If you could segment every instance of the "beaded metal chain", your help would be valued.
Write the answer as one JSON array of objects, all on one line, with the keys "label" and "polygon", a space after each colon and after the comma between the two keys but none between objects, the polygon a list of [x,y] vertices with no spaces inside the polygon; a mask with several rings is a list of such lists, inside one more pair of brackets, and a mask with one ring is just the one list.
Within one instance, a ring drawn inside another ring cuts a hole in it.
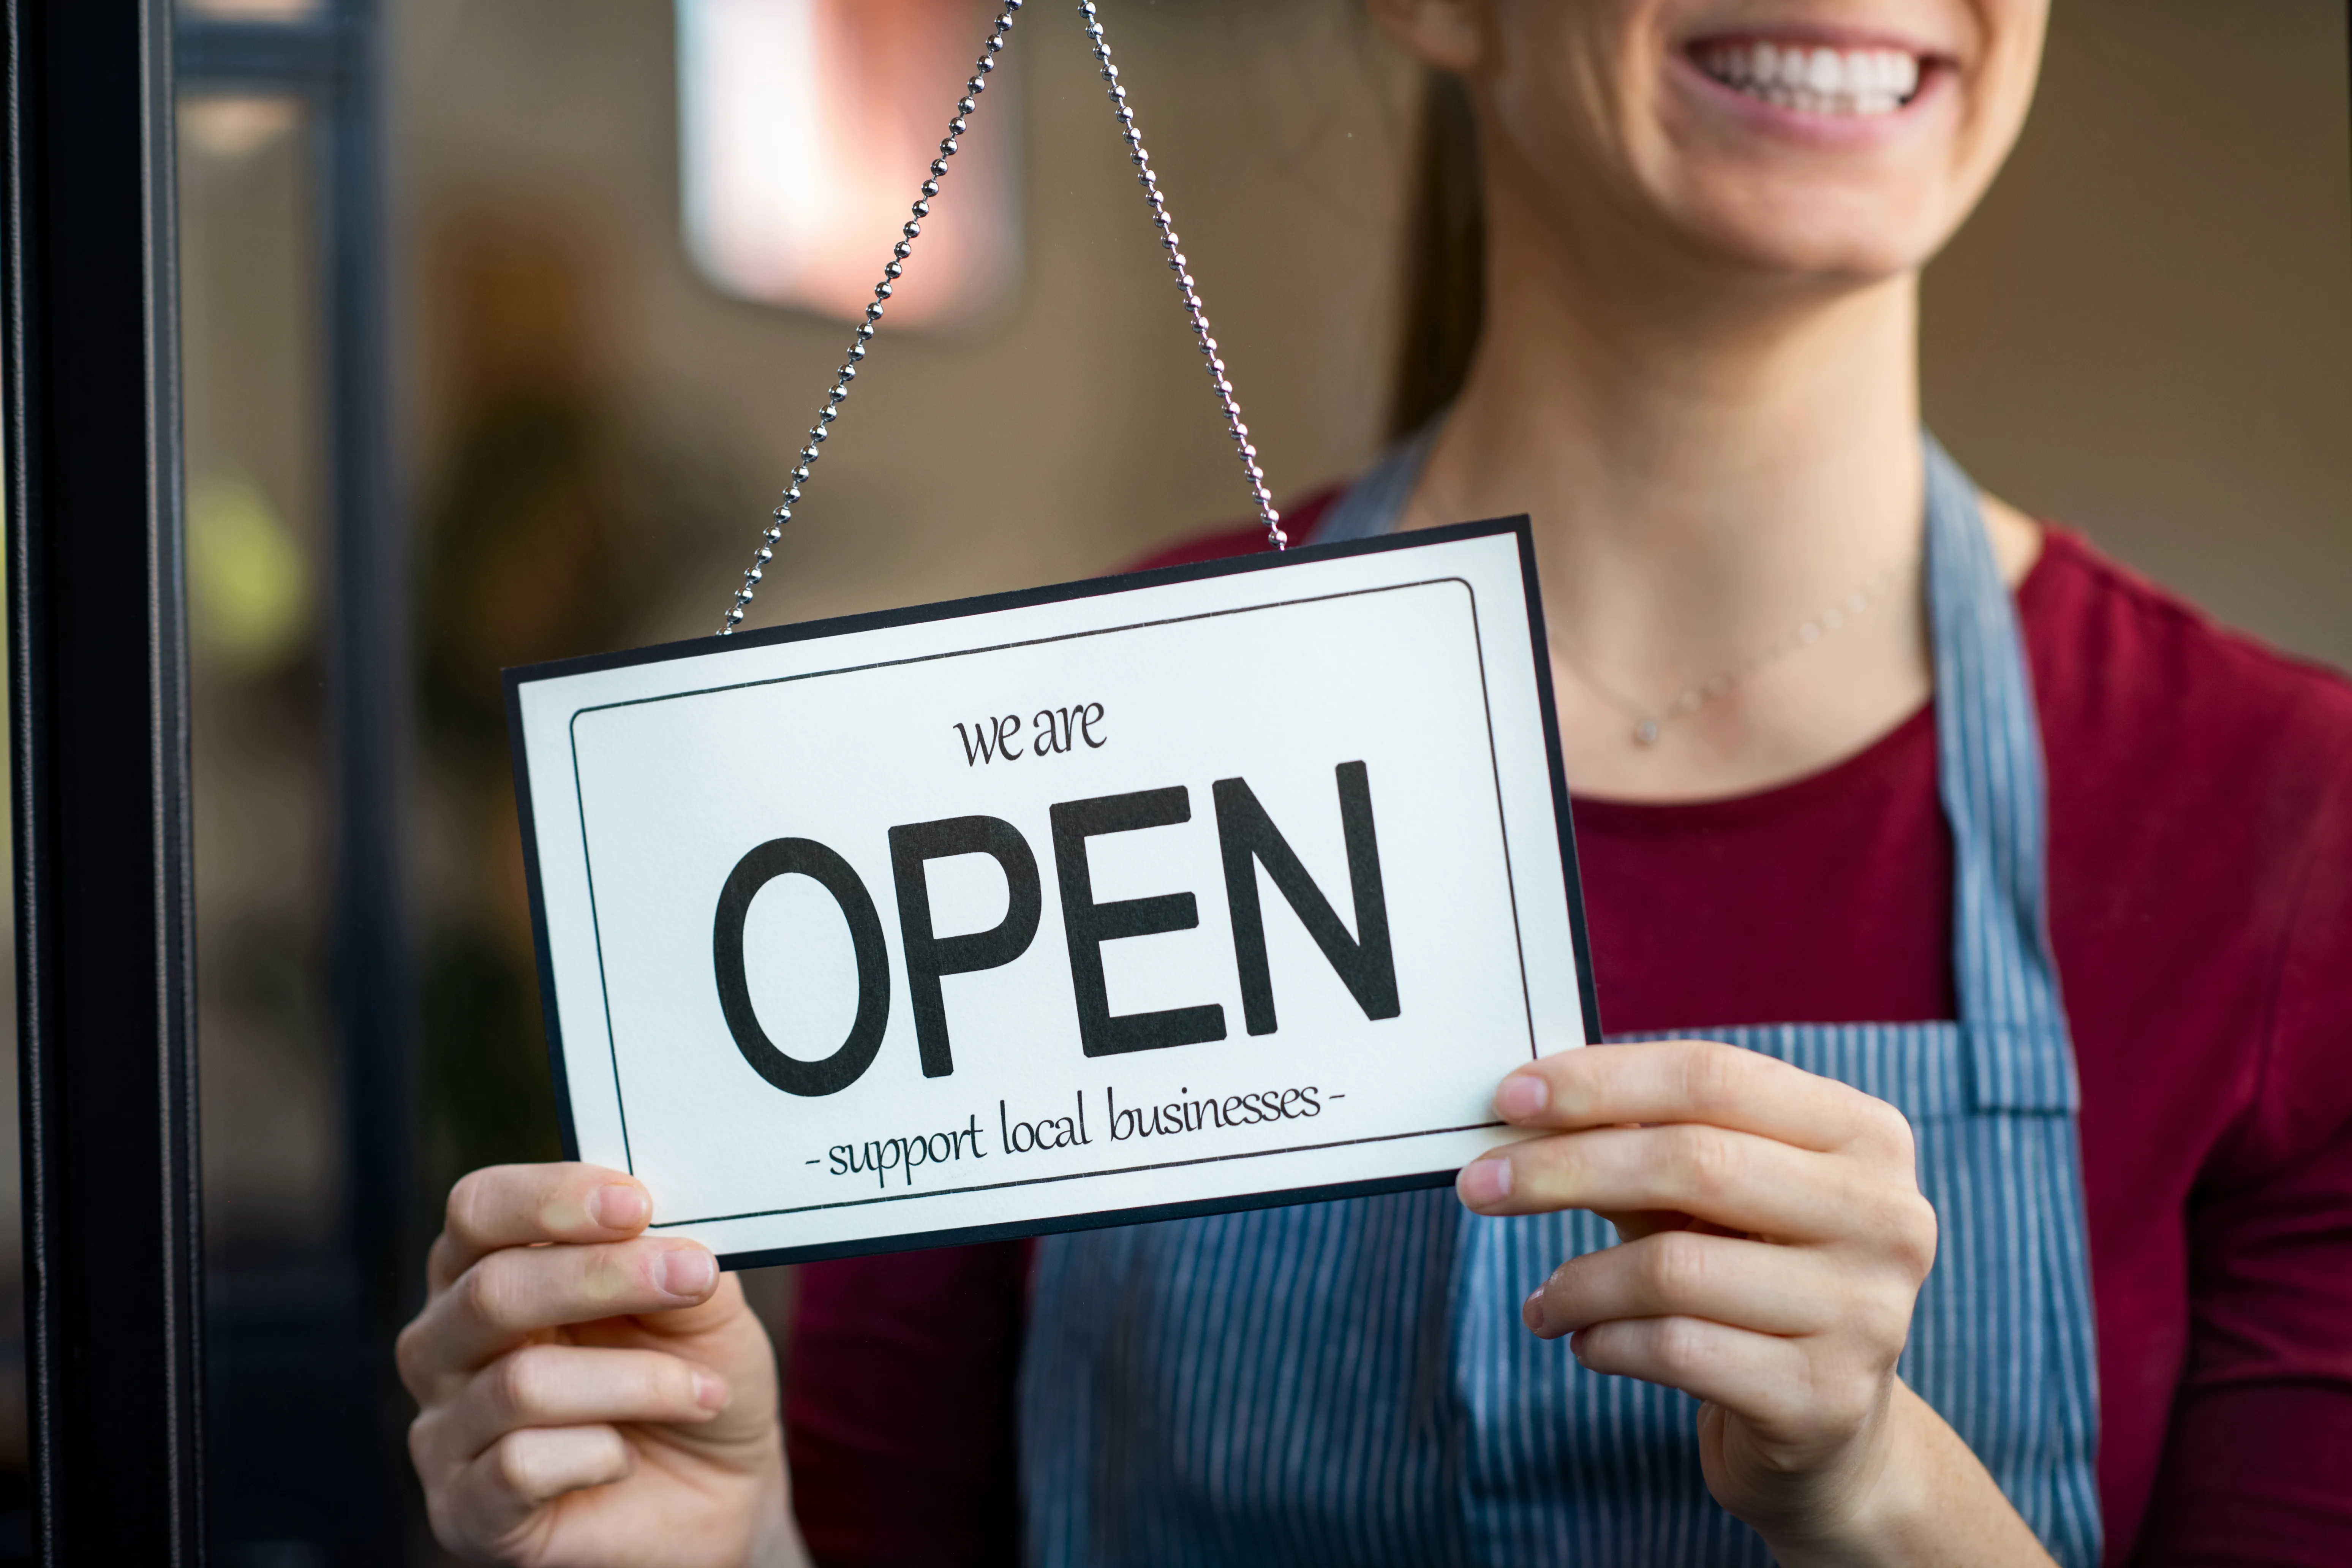
[{"label": "beaded metal chain", "polygon": [[1094,0],[1080,0],[1079,9],[1127,146],[1150,208],[1171,268],[1176,275],[1186,314],[1202,355],[1231,437],[1243,465],[1269,545],[1277,551],[1286,548],[1287,538],[1271,500],[1232,389],[1178,237],[1173,229],[1116,66],[1112,62]]},{"label": "beaded metal chain", "polygon": [[963,134],[1015,16],[1024,0],[1005,0],[961,99],[911,211],[863,318],[792,474],[792,480],[761,538],[761,542],[717,635],[730,636],[744,617],[806,483],[861,363],[916,238]]},{"label": "beaded metal chain", "polygon": [[[1024,0],[1004,0],[941,143],[878,284],[793,471],[791,479],[717,634],[730,636],[744,617],[797,503],[871,341],[950,164]],[[1143,189],[1171,270],[1176,274],[1185,311],[1201,350],[1271,547],[1281,551],[1288,542],[1270,497],[1197,292],[1108,47],[1093,0],[1081,0],[1078,9]]]}]

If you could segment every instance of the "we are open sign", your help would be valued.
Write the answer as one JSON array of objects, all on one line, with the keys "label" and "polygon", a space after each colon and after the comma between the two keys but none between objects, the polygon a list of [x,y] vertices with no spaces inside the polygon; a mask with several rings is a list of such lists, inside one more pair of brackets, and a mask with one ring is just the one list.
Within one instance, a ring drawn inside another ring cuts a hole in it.
[{"label": "we are open sign", "polygon": [[1452,528],[512,670],[508,690],[551,1043],[573,1156],[634,1171],[656,1195],[656,1228],[697,1237],[734,1265],[843,1255],[1436,1184],[1508,1133],[1490,1113],[1494,1085],[1512,1067],[1596,1034],[1527,528],[1523,521]]}]

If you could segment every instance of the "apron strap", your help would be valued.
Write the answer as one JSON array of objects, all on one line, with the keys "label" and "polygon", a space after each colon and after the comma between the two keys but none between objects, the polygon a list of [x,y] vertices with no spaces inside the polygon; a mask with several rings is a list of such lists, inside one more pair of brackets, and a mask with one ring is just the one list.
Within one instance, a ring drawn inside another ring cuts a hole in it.
[{"label": "apron strap", "polygon": [[[1939,793],[1955,848],[1955,973],[1960,1021],[1969,1042],[1970,1106],[1979,1110],[2073,1112],[2080,1095],[2047,927],[2045,779],[2038,719],[2015,605],[1991,551],[1974,485],[1933,437],[1922,431],[1926,494],[1925,580],[1933,647]],[[1372,537],[1392,531],[1407,506],[1444,418],[1443,415],[1390,450],[1332,505],[1315,531],[1315,543]]]},{"label": "apron strap", "polygon": [[2038,718],[2015,603],[2000,575],[1973,484],[1932,437],[1922,435],[1926,467],[1926,582],[1934,653],[1939,791],[1955,845],[1955,960],[1960,1018],[1968,1041],[1973,1109],[2072,1112],[2079,1107],[2079,1090],[2048,931],[2046,883],[2046,789]]},{"label": "apron strap", "polygon": [[1308,542],[1322,543],[1377,537],[1393,531],[1403,515],[1444,419],[1443,414],[1388,449],[1336,500],[1320,518]]}]

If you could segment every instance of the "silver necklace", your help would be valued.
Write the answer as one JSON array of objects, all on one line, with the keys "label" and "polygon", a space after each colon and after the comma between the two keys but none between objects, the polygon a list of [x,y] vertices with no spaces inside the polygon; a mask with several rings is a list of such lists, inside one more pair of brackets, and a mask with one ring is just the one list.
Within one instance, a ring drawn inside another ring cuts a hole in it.
[{"label": "silver necklace", "polygon": [[1709,704],[1730,695],[1738,687],[1780,659],[1815,645],[1863,615],[1897,578],[1901,564],[1890,563],[1862,585],[1803,622],[1772,644],[1683,691],[1664,705],[1654,705],[1623,689],[1601,673],[1564,637],[1557,645],[1563,657],[1590,687],[1634,721],[1630,736],[1635,744],[1647,749],[1662,742],[1668,724],[1694,715]]},{"label": "silver necklace", "polygon": [[[716,635],[731,636],[747,613],[836,420],[889,300],[936,198],[1024,0],[999,0],[1000,7],[929,170],[862,318],[783,492]],[[1095,0],[1078,0],[1077,10],[1141,188],[1226,426],[1270,547],[1279,551],[1288,542],[1266,485],[1191,272],[1129,102],[1129,94],[1113,62]]]},{"label": "silver necklace", "polygon": [[[1667,725],[1729,695],[1738,687],[1780,659],[1818,643],[1864,614],[1901,573],[1901,563],[1889,563],[1859,587],[1801,624],[1794,630],[1744,660],[1685,690],[1663,706],[1651,704],[1628,692],[1601,674],[1563,637],[1555,647],[1587,685],[1634,721],[1630,737],[1638,747],[1650,748],[1663,741]],[[1426,509],[1439,514],[1454,510],[1424,471],[1420,487],[1427,497]],[[1433,522],[1447,521],[1444,515],[1433,515]]]}]

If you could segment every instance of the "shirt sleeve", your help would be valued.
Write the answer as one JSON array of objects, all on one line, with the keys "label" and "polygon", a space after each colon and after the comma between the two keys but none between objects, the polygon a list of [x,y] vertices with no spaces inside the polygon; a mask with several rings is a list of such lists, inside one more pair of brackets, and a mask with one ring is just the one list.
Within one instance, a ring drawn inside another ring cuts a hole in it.
[{"label": "shirt sleeve", "polygon": [[2139,1564],[2342,1564],[2352,1549],[2352,746],[2336,758],[2304,854],[2276,973],[2263,1081],[2244,1122],[2209,1166],[2188,1215],[2191,1263],[2189,1355],[2147,1528],[2134,1559]]},{"label": "shirt sleeve", "polygon": [[1029,1244],[1013,1242],[804,1265],[801,1270],[786,1371],[786,1429],[793,1507],[804,1538],[820,1568],[1009,1568],[1018,1558],[1014,1395],[1025,1308]]}]

